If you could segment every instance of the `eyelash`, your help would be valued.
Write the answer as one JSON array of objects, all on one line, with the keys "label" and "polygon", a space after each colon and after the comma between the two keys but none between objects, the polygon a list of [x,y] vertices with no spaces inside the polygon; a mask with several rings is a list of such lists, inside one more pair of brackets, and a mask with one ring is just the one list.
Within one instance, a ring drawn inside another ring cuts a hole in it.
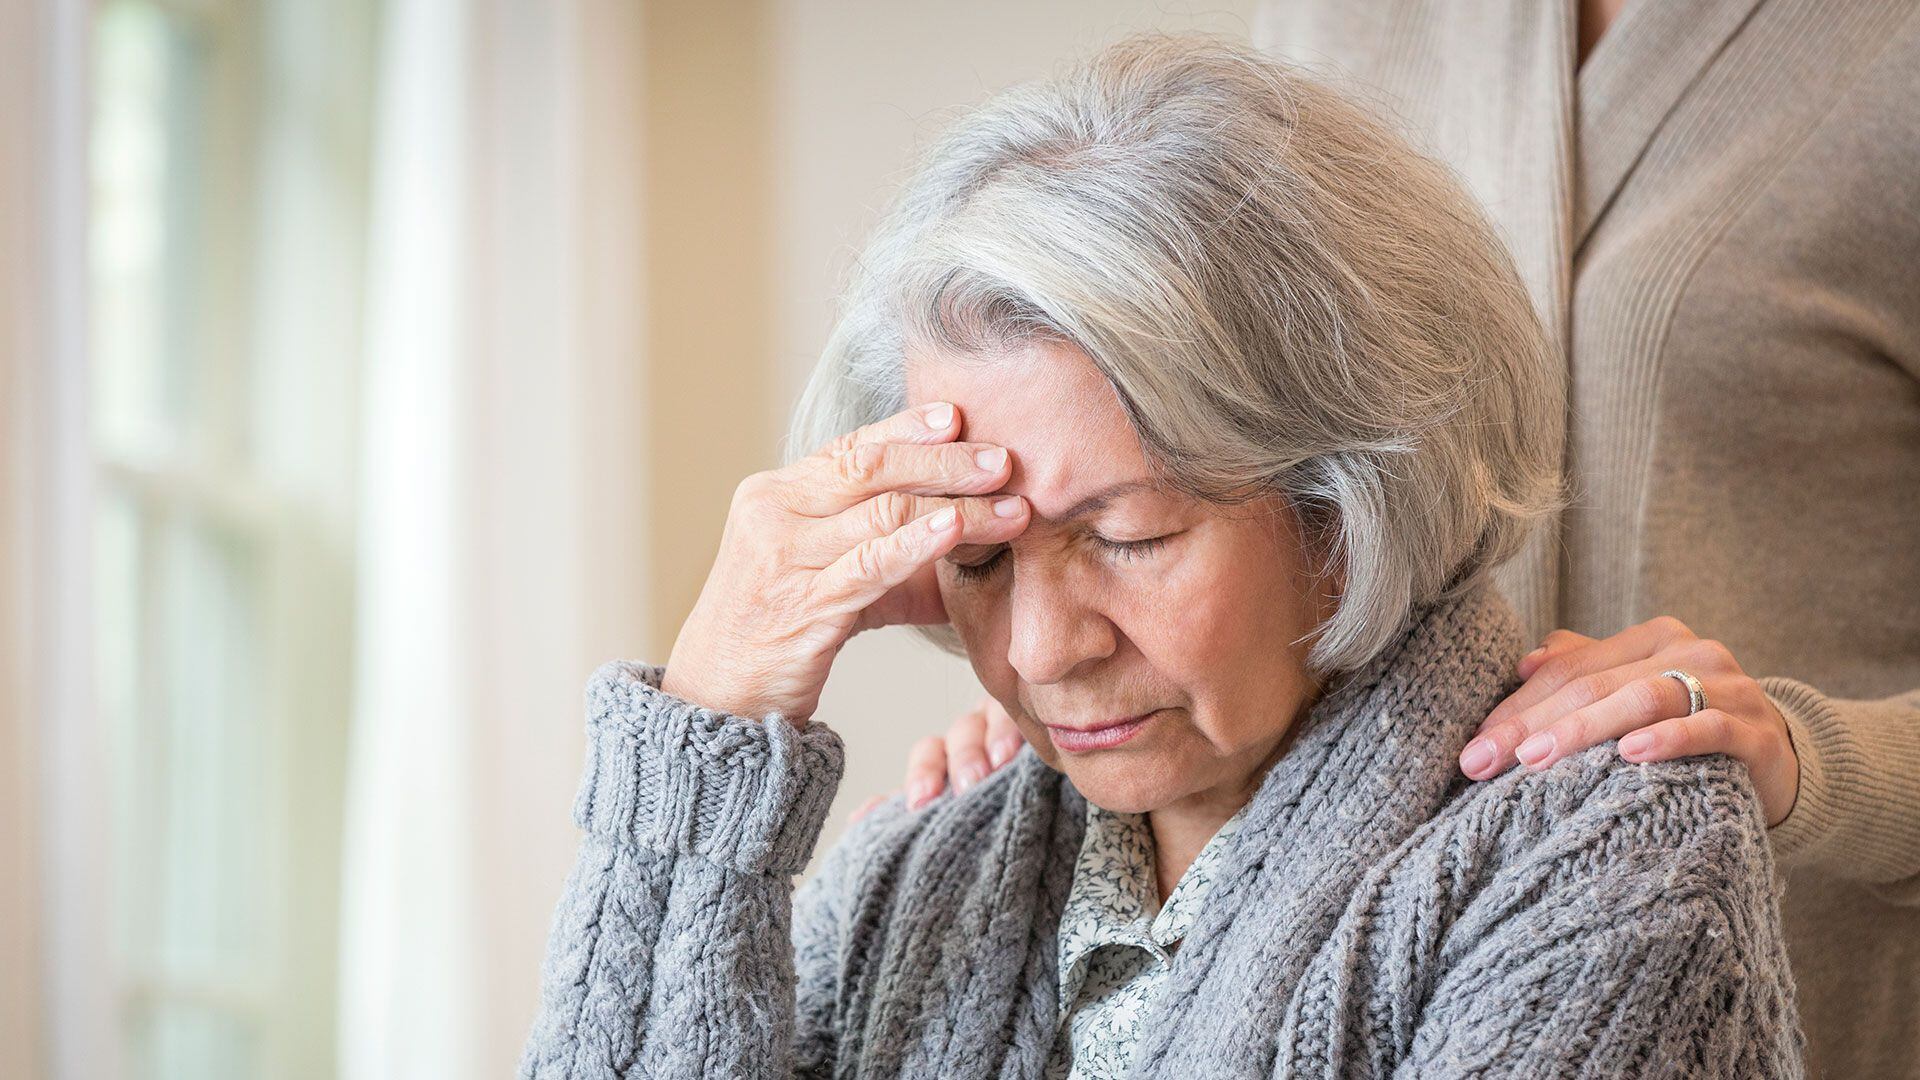
[{"label": "eyelash", "polygon": [[[1169,537],[1163,536],[1134,541],[1112,541],[1095,535],[1090,538],[1116,560],[1130,560],[1154,554]],[[1003,547],[990,558],[978,564],[950,564],[953,568],[957,579],[963,582],[971,582],[981,580],[991,575],[1003,560],[1007,549]]]}]

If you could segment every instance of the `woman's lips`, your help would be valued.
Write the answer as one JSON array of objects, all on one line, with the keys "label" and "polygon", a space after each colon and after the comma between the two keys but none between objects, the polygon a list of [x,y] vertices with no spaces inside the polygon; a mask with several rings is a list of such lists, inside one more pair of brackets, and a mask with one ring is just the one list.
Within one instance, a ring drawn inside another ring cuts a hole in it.
[{"label": "woman's lips", "polygon": [[1058,750],[1071,753],[1108,749],[1125,743],[1143,730],[1158,711],[1092,729],[1080,729],[1047,725],[1051,741]]}]

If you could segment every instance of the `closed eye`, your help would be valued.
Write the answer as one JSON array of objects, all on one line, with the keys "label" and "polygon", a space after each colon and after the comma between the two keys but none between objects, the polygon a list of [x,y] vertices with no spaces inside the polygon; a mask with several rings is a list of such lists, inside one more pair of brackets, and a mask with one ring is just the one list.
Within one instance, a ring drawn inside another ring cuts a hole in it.
[{"label": "closed eye", "polygon": [[1109,553],[1110,557],[1119,560],[1130,560],[1153,554],[1163,545],[1171,534],[1134,541],[1116,541],[1094,534],[1091,538],[1096,545]]},{"label": "closed eye", "polygon": [[[1089,534],[1089,539],[1113,561],[1128,561],[1149,556],[1158,551],[1173,534],[1132,541],[1113,540],[1094,534]],[[1008,547],[1002,544],[986,559],[973,563],[951,563],[957,580],[966,583],[984,580],[994,574],[1004,560]]]}]

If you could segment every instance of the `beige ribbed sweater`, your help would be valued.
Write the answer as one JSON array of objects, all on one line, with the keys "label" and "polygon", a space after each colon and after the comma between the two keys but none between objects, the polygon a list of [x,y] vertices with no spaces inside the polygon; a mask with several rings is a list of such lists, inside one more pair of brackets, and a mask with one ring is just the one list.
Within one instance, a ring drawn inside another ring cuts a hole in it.
[{"label": "beige ribbed sweater", "polygon": [[1911,0],[1632,0],[1577,71],[1575,0],[1268,0],[1253,33],[1263,48],[1334,74],[1402,116],[1416,139],[1458,169],[1503,229],[1548,326],[1569,356],[1568,462],[1576,504],[1500,577],[1535,639],[1557,625],[1600,636],[1664,613],[1727,645],[1786,715],[1802,769],[1797,805],[1770,834],[1787,882],[1783,913],[1816,1077],[1920,1077],[1920,205],[1920,5]]}]

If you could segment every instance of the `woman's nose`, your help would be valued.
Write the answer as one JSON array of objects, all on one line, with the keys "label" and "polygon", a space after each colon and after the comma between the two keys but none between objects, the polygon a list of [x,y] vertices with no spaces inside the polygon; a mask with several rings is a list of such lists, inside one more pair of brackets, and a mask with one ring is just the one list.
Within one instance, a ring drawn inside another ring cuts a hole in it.
[{"label": "woman's nose", "polygon": [[1058,570],[1017,575],[1011,588],[1009,662],[1028,684],[1051,684],[1066,678],[1081,666],[1113,655],[1118,635],[1109,618],[1077,596],[1071,584]]}]

